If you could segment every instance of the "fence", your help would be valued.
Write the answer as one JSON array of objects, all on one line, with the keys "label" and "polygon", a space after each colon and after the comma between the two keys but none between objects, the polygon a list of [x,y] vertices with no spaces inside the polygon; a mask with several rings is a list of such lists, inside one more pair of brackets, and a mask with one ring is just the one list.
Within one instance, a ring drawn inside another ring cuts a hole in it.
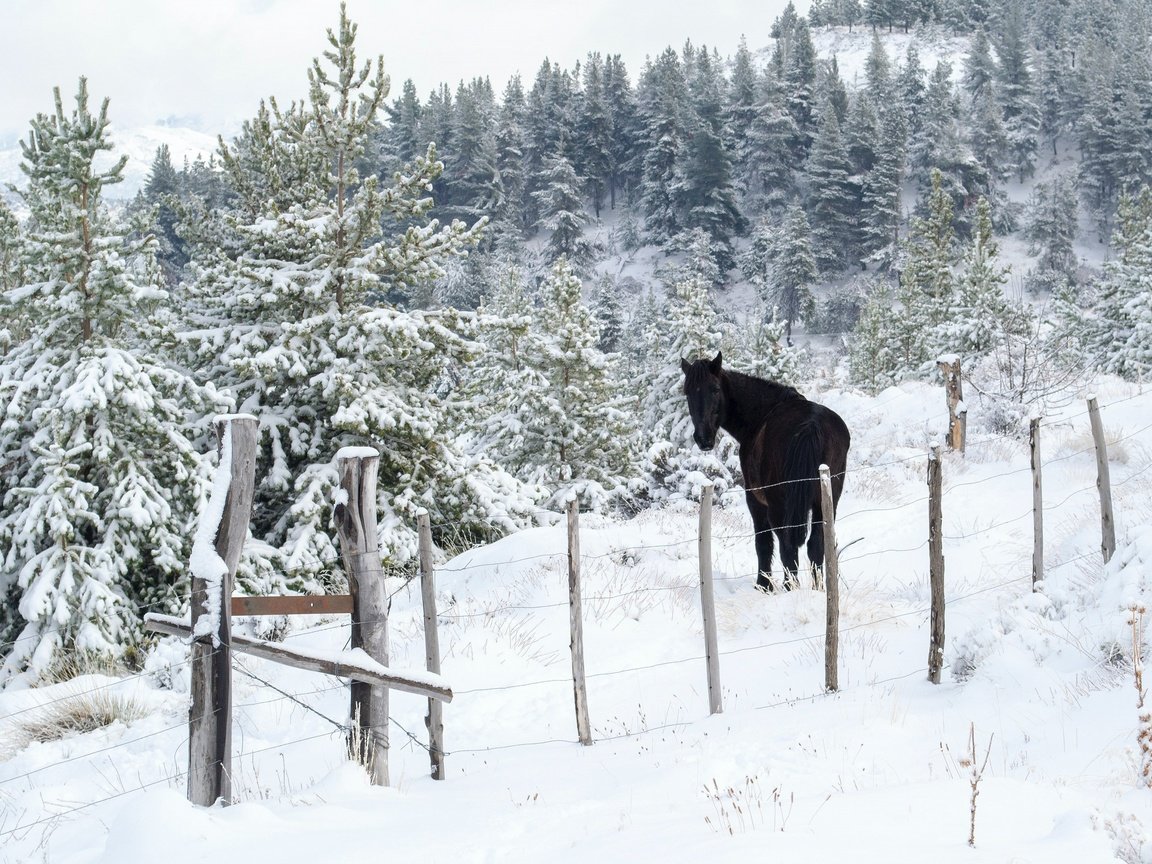
[{"label": "fence", "polygon": [[[216,660],[228,650],[250,653],[280,662],[287,662],[284,657],[297,661],[312,663],[328,674],[342,675],[368,684],[420,693],[429,698],[429,743],[426,747],[432,760],[432,776],[442,779],[444,775],[444,751],[442,718],[432,710],[440,707],[441,698],[451,698],[451,691],[444,687],[437,693],[433,691],[440,682],[433,676],[412,673],[406,677],[385,667],[382,673],[378,664],[365,663],[361,657],[350,658],[309,656],[306,652],[294,651],[281,644],[247,639],[225,631],[226,639],[219,638],[230,611],[234,614],[247,614],[264,602],[256,598],[232,598],[232,603],[225,604],[221,601],[228,595],[210,585],[194,588],[193,598],[218,596],[221,602],[216,605],[221,614],[215,620],[216,628],[197,637],[208,644],[208,650],[193,651],[187,662],[201,665],[200,678],[210,677],[202,670],[205,666],[210,670],[220,668]],[[935,471],[938,482],[931,482],[928,495],[887,508],[873,508],[877,510],[891,510],[929,501],[929,540],[925,543],[931,547],[930,562],[939,559],[939,567],[931,565],[933,605],[932,610],[914,610],[845,627],[838,625],[834,601],[838,585],[834,575],[838,565],[883,552],[914,551],[924,545],[907,550],[882,550],[837,560],[829,555],[825,585],[829,613],[825,635],[826,659],[824,688],[812,696],[801,696],[756,707],[767,709],[801,700],[818,698],[820,694],[837,689],[835,646],[839,637],[850,631],[873,626],[898,618],[923,615],[925,611],[930,613],[932,621],[928,669],[931,676],[934,660],[941,657],[944,633],[943,554],[937,555],[935,549],[949,538],[937,528],[933,542],[934,501],[943,501],[943,482],[939,453],[929,455],[928,463],[930,475]],[[700,512],[700,529],[697,538],[680,542],[698,544],[700,571],[701,609],[705,619],[705,646],[703,655],[663,661],[643,668],[691,663],[703,663],[708,673],[709,711],[714,714],[723,711],[719,681],[720,661],[726,655],[794,643],[809,642],[818,637],[804,636],[726,651],[719,650],[716,639],[714,613],[709,611],[712,576],[711,569],[711,554],[712,548],[710,490],[705,493]],[[1087,553],[1048,566],[1048,571],[1101,553],[1106,562],[1115,551],[1115,529],[1111,500],[1112,485],[1108,473],[1107,445],[1096,399],[1092,396],[1088,401],[1088,415],[1091,421],[1094,442],[1093,447],[1066,454],[1048,463],[1071,458],[1095,450],[1098,470],[1095,487],[1099,491],[1101,516],[1101,545],[1099,553]],[[1000,521],[982,530],[990,530],[1031,516],[1034,534],[1031,578],[1034,586],[1039,586],[1046,571],[1043,555],[1043,513],[1061,505],[1043,506],[1040,449],[1040,423],[1038,419],[1031,424],[1029,439],[1031,458],[1030,470],[1032,478],[1033,506],[1028,513]],[[439,661],[435,624],[437,617],[451,617],[438,614],[435,608],[430,532],[427,514],[421,514],[417,521],[421,539],[421,571],[427,657],[427,665],[434,674],[439,670],[431,667]],[[194,707],[190,713],[189,734],[189,770],[171,773],[158,780],[140,783],[138,789],[188,778],[190,789],[195,775],[227,777],[229,772],[216,767],[226,765],[229,754],[221,754],[219,749],[212,750],[211,760],[205,756],[202,748],[194,751],[192,743],[193,725],[197,718],[214,712],[203,708],[199,711]],[[581,596],[579,584],[579,564],[589,556],[580,556],[579,547],[578,510],[571,504],[568,509],[570,539],[568,553],[570,580],[569,602],[575,634],[581,617],[576,608],[578,601],[589,599]],[[94,757],[141,740],[173,731],[176,727],[168,727],[123,742],[37,768],[1,782],[13,782],[56,766]],[[344,606],[344,598],[284,598],[309,610],[345,613],[356,608],[354,603]],[[114,795],[71,808],[53,816],[27,823],[10,829],[0,826],[0,838],[39,825],[71,812],[75,812],[136,791],[129,789]],[[576,692],[580,692],[580,677],[594,678],[639,671],[635,669],[608,670],[578,676],[575,654],[579,641],[574,636],[572,644],[574,657],[572,683]],[[160,629],[171,623],[171,629],[163,631],[188,636],[195,634],[195,627],[180,621],[167,622],[160,616],[150,616],[149,620]],[[342,531],[341,542],[349,572],[353,572],[355,561],[368,559],[371,549],[344,548],[345,538]],[[1015,578],[962,595],[950,597],[950,603],[1016,584],[1021,580]],[[580,697],[576,697],[578,741],[591,744],[590,725],[588,719],[580,720]],[[380,620],[386,621],[387,601],[385,597],[382,614],[377,618],[362,610],[359,617],[353,614],[352,625],[370,626]],[[245,436],[236,434],[232,439],[229,465],[246,465],[242,452],[245,448],[236,444]],[[334,688],[327,687],[301,693],[281,693],[281,698],[287,698],[308,707],[302,699]],[[220,542],[233,528],[223,532],[217,530],[215,540],[225,562],[229,561],[228,544]],[[835,524],[829,519],[823,528],[828,534],[827,550],[835,550]],[[371,460],[373,454],[362,453],[343,453],[340,462]],[[363,736],[366,725],[369,734],[390,721],[382,717],[380,722],[360,725],[358,734]],[[203,704],[221,705],[226,702],[207,692],[201,698]],[[559,683],[558,681],[516,682],[508,687],[521,687]],[[234,428],[236,423],[255,422],[250,418],[233,418],[225,419],[223,426]],[[282,747],[313,740],[325,736],[313,735],[278,745]],[[372,500],[373,496],[353,496],[345,485],[346,501]],[[229,470],[230,483],[244,476],[244,470]],[[144,677],[142,673],[119,679],[110,686]],[[504,688],[480,688],[456,692],[461,695]],[[213,725],[214,742],[222,737],[221,723]],[[489,749],[482,747],[473,749],[457,748],[456,753],[478,752]],[[375,519],[361,514],[361,524],[364,529]],[[221,426],[221,451],[227,450],[224,443],[228,436]],[[744,574],[725,578],[734,579],[750,579],[756,574]],[[226,519],[222,516],[220,524],[234,525],[232,514]],[[589,709],[585,692],[582,705],[587,719]],[[260,750],[236,753],[236,758],[255,754]],[[545,742],[525,742],[506,746],[529,746]],[[37,710],[57,700],[50,700],[27,710]],[[895,677],[899,678],[923,673],[923,669]],[[360,471],[352,471],[348,477],[365,477]],[[1151,424],[1125,437],[1131,437],[1150,428]],[[877,686],[893,679],[872,682],[866,686]],[[602,736],[600,740],[623,737],[628,735]],[[685,585],[663,590],[679,590],[693,587]],[[732,540],[752,539],[751,536],[726,538]],[[415,741],[417,737],[407,730],[401,730]],[[79,694],[72,693],[60,699],[70,699]],[[1013,471],[994,476],[1001,477],[1019,472]],[[372,568],[362,570],[368,578]],[[346,728],[329,720],[343,732]],[[364,532],[362,539],[375,536]],[[243,667],[239,667],[242,674],[250,674]],[[878,464],[867,468],[880,468],[886,466]],[[1079,494],[1087,490],[1075,490],[1072,494]],[[894,460],[887,465],[909,460]],[[958,483],[953,488],[971,484]],[[262,649],[268,649],[269,654],[261,654]],[[242,496],[238,494],[234,499],[242,501]],[[936,590],[938,574],[940,590]],[[200,738],[208,738],[201,730]],[[232,706],[228,701],[227,708],[247,706]],[[194,753],[198,755],[198,761],[193,760]],[[832,512],[827,505],[824,512]],[[941,492],[932,491],[938,486]],[[666,724],[672,726],[687,724]]]}]

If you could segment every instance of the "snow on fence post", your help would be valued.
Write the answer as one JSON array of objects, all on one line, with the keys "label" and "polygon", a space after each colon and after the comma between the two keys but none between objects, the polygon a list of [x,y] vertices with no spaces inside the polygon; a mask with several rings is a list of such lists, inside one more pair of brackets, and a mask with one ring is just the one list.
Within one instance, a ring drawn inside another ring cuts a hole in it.
[{"label": "snow on fence post", "polygon": [[[378,539],[376,507],[376,485],[379,462],[379,453],[370,447],[345,447],[336,452],[336,461],[341,483],[334,512],[342,556],[353,601],[351,648],[364,650],[373,660],[386,667],[388,663],[388,609]],[[350,755],[363,761],[374,785],[388,786],[388,748],[389,696],[387,687],[353,680],[351,684],[351,715],[354,726],[349,733],[348,745]]]},{"label": "snow on fence post", "polygon": [[1030,436],[1031,466],[1033,482],[1033,508],[1034,542],[1032,565],[1032,583],[1034,593],[1044,578],[1042,470],[1040,443],[1040,432],[1041,418],[1033,417],[1030,421]]},{"label": "snow on fence post", "polygon": [[568,561],[571,640],[570,644],[572,664],[576,718],[580,743],[587,746],[592,744],[585,678],[582,627],[582,612],[581,605],[578,501],[574,493],[567,502]]},{"label": "snow on fence post", "polygon": [[[426,653],[426,669],[434,674],[440,674],[440,655],[437,626],[438,620],[436,605],[430,519],[426,510],[421,509],[417,515],[422,604]],[[443,709],[441,701],[429,697],[426,723],[429,734],[429,753],[431,761],[431,777],[436,780],[444,780]]]},{"label": "snow on fence post", "polygon": [[191,803],[202,806],[231,803],[231,639],[230,628],[232,583],[249,526],[253,500],[256,451],[259,434],[258,421],[252,415],[222,415],[215,418],[219,458],[209,503],[200,516],[191,558],[191,705],[189,719],[188,799]]},{"label": "snow on fence post", "polygon": [[1087,400],[1092,432],[1095,444],[1098,474],[1097,484],[1100,500],[1103,560],[1106,564],[1115,552],[1116,543],[1111,491],[1109,463],[1107,444],[1097,402],[1096,395],[1090,395]]},{"label": "snow on fence post", "polygon": [[712,566],[711,535],[713,483],[707,482],[702,488],[700,505],[698,547],[701,601],[704,630],[710,714],[722,713],[723,709],[720,680]]},{"label": "snow on fence post", "polygon": [[825,687],[830,692],[838,690],[838,630],[839,608],[838,579],[838,556],[835,529],[835,508],[832,491],[830,469],[826,464],[819,467],[821,490],[821,508],[823,520],[824,554],[824,576],[826,599]]},{"label": "snow on fence post", "polygon": [[937,363],[945,382],[949,413],[948,445],[950,449],[964,453],[966,444],[966,407],[963,400],[961,377],[961,361],[957,355],[944,355],[938,358]]},{"label": "snow on fence post", "polygon": [[928,676],[931,683],[939,684],[942,665],[945,634],[944,559],[942,545],[942,478],[939,445],[932,445],[928,465],[929,507],[929,540],[931,601],[930,624],[930,648],[928,662]]}]

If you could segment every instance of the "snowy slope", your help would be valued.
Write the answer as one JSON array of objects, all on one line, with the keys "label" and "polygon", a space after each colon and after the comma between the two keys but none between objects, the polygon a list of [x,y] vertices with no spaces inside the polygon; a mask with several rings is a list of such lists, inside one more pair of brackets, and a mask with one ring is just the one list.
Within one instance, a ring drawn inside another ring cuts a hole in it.
[{"label": "snowy slope", "polygon": [[[751,527],[738,493],[714,517],[714,554],[724,714],[709,717],[697,579],[695,508],[649,511],[630,521],[582,517],[584,638],[594,745],[577,744],[570,673],[564,526],[534,528],[441,564],[437,576],[443,673],[457,695],[445,711],[447,780],[429,779],[423,699],[394,693],[390,789],[373,788],[341,756],[348,690],[332,679],[241,657],[237,662],[234,739],[237,806],[199,811],[185,802],[187,673],[184,647],[172,639],[150,662],[147,674],[120,682],[98,676],[35,690],[0,693],[0,729],[8,735],[32,707],[72,691],[111,686],[135,695],[147,714],[132,723],[16,750],[0,763],[0,861],[115,862],[277,861],[281,864],[355,861],[368,854],[403,860],[481,862],[696,861],[1083,862],[1148,861],[1152,855],[1152,792],[1139,786],[1128,604],[1147,599],[1152,543],[1147,502],[1152,483],[1152,394],[1112,380],[1096,388],[1108,434],[1121,545],[1111,565],[1101,566],[1094,454],[1082,393],[1046,415],[1043,436],[1047,577],[1042,594],[1031,593],[1031,478],[1026,444],[989,430],[979,400],[970,400],[970,452],[944,456],[944,540],[948,597],[946,667],[938,687],[925,681],[928,635],[926,448],[947,427],[944,392],[927,384],[907,384],[872,397],[836,390],[820,397],[846,417],[855,437],[838,525],[842,554],[840,693],[823,695],[824,594],[808,590],[766,597],[753,591]],[[419,592],[392,581],[392,666],[423,666]],[[316,620],[288,642],[328,652],[344,647],[348,629],[338,620]],[[971,723],[980,759],[991,753],[979,788],[975,849],[969,849],[970,768],[964,765]],[[245,672],[297,697],[293,702]]]}]

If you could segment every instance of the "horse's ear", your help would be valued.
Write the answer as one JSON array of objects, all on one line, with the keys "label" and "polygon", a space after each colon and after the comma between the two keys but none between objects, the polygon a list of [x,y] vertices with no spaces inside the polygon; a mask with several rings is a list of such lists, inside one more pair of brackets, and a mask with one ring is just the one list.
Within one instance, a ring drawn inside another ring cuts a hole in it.
[{"label": "horse's ear", "polygon": [[711,372],[718,376],[722,368],[722,352],[719,350],[716,356],[709,364]]},{"label": "horse's ear", "polygon": [[681,362],[680,363],[682,371],[686,376],[691,368],[689,363],[685,359],[681,358]]}]

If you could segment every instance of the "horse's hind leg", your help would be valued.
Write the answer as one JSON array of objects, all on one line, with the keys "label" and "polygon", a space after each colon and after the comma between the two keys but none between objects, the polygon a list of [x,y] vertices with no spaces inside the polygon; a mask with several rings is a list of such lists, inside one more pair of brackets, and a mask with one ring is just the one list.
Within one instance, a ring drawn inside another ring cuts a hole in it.
[{"label": "horse's hind leg", "polygon": [[799,559],[799,547],[789,539],[783,536],[786,532],[781,531],[780,556],[782,565],[785,571],[783,584],[786,590],[791,590],[796,584]]},{"label": "horse's hind leg", "polygon": [[769,592],[773,590],[769,577],[771,570],[774,547],[772,534],[767,507],[757,500],[753,494],[746,492],[746,501],[752,520],[755,533],[755,546],[758,564],[756,587],[762,591]]},{"label": "horse's hind leg", "polygon": [[811,532],[808,539],[806,549],[811,568],[813,580],[813,587],[818,590],[822,587],[825,550],[822,511],[819,503],[813,505]]}]

